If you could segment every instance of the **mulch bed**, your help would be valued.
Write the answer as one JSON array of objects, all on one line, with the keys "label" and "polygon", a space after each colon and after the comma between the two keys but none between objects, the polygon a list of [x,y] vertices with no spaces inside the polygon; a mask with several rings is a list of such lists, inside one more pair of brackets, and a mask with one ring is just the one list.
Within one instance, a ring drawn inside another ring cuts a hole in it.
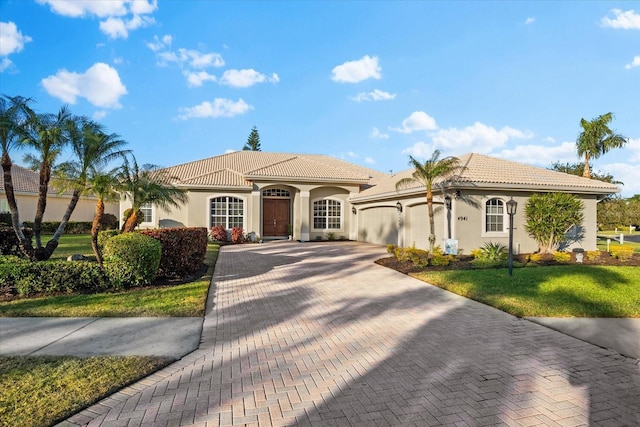
[{"label": "mulch bed", "polygon": [[[458,257],[447,266],[430,266],[426,268],[420,268],[416,267],[410,262],[400,262],[394,257],[383,258],[375,261],[375,263],[395,270],[405,274],[427,271],[460,270],[473,268],[471,262],[474,258],[467,255],[463,255]],[[590,261],[585,256],[582,264],[587,265],[616,266],[631,266],[640,267],[640,254],[634,254],[630,260],[622,261],[613,257],[607,251],[602,251],[598,260]],[[562,263],[556,262],[551,254],[543,255],[541,261],[536,264],[545,266],[552,265],[569,265],[576,264],[575,259],[575,254],[571,253],[572,259],[570,263]],[[529,254],[514,255],[514,262],[526,263]]]}]

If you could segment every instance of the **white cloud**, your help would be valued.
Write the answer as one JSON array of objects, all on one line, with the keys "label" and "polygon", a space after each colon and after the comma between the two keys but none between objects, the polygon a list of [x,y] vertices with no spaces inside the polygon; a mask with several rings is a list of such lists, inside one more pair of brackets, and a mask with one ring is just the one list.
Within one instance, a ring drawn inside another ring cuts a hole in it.
[{"label": "white cloud", "polygon": [[373,91],[368,93],[364,92],[358,93],[355,97],[351,97],[351,99],[357,102],[368,101],[376,101],[391,100],[395,98],[397,94],[393,94],[376,89]]},{"label": "white cloud", "polygon": [[253,86],[254,84],[266,82],[276,83],[280,81],[278,75],[274,72],[270,77],[253,69],[245,69],[239,70],[231,69],[224,72],[220,80],[220,83],[231,87],[242,88]]},{"label": "white cloud", "polygon": [[360,157],[358,155],[358,154],[352,151],[348,151],[350,152],[347,152],[347,156],[354,158]]},{"label": "white cloud", "polygon": [[635,55],[631,63],[626,65],[625,68],[625,69],[629,69],[640,66],[640,55]]},{"label": "white cloud", "polygon": [[84,0],[36,0],[41,4],[48,4],[52,12],[61,15],[74,18],[98,17],[101,20],[99,26],[101,31],[112,38],[128,38],[129,31],[156,23],[152,16],[146,16],[154,13],[157,9],[157,0],[112,0],[106,1]]},{"label": "white cloud", "polygon": [[13,64],[12,61],[5,57],[0,60],[0,72],[2,72],[6,69],[7,69]]},{"label": "white cloud", "polygon": [[204,71],[198,72],[183,72],[187,80],[189,87],[200,87],[204,82],[209,81],[215,81],[217,80],[216,76],[208,73]]},{"label": "white cloud", "polygon": [[640,138],[635,139],[629,138],[627,143],[624,147],[624,148],[632,153],[628,160],[632,162],[636,162],[640,163]]},{"label": "white cloud", "polygon": [[640,179],[638,179],[638,172],[640,165],[635,165],[627,163],[610,163],[602,166],[598,171],[604,171],[611,174],[616,180],[620,181],[624,184],[620,186],[622,190],[622,197],[630,197],[635,194],[640,194]]},{"label": "white cloud", "polygon": [[119,98],[127,93],[126,87],[122,84],[117,70],[104,63],[96,63],[85,72],[83,73],[70,72],[64,69],[59,71],[54,75],[44,78],[41,82],[46,91],[52,96],[71,104],[75,104],[78,97],[85,98],[93,105],[104,108],[120,108]]},{"label": "white cloud", "polygon": [[429,131],[436,130],[438,127],[435,120],[430,116],[426,113],[422,111],[416,111],[411,114],[407,119],[403,120],[401,128],[393,128],[391,129],[406,134],[418,131]]},{"label": "white cloud", "polygon": [[371,78],[376,79],[381,79],[381,68],[378,63],[378,57],[371,57],[366,55],[359,60],[351,61],[346,62],[333,68],[331,79],[334,81],[341,83],[357,83]]},{"label": "white cloud", "polygon": [[476,121],[474,125],[466,127],[462,129],[452,128],[438,130],[432,139],[436,146],[465,152],[470,151],[485,153],[490,153],[495,149],[504,146],[506,142],[513,138],[516,139],[529,139],[533,137],[533,133],[529,131],[522,131],[507,126],[499,130]]},{"label": "white cloud", "polygon": [[14,53],[17,53],[23,50],[25,44],[32,41],[31,37],[23,35],[18,29],[15,23],[11,22],[0,22],[0,56],[7,56]]},{"label": "white cloud", "polygon": [[154,52],[157,52],[171,46],[172,40],[172,36],[170,35],[166,35],[161,38],[163,39],[161,39],[156,35],[153,42],[148,42],[146,46]]},{"label": "white cloud", "polygon": [[612,28],[629,30],[630,29],[640,29],[640,14],[632,9],[627,11],[623,11],[619,9],[613,9],[609,12],[614,16],[611,18],[608,16],[602,18],[601,22],[602,26]]},{"label": "white cloud", "polygon": [[99,110],[95,112],[94,113],[92,116],[93,120],[98,121],[103,119],[107,116],[107,112],[103,110]]},{"label": "white cloud", "polygon": [[576,162],[577,160],[575,149],[575,142],[564,142],[559,145],[551,146],[530,144],[528,145],[518,145],[511,149],[504,149],[493,154],[498,157],[510,160],[525,162],[547,167],[556,162]]},{"label": "white cloud", "polygon": [[525,25],[529,25],[534,23],[535,22],[535,18],[533,17],[529,17],[524,21]]},{"label": "white cloud", "polygon": [[185,120],[192,118],[206,118],[231,117],[244,114],[253,109],[253,105],[247,104],[242,98],[237,101],[221,98],[216,98],[213,102],[205,101],[198,105],[191,107],[181,108],[182,114],[178,115],[180,119]]},{"label": "white cloud", "polygon": [[377,162],[371,157],[365,157],[364,161],[366,162],[364,163],[370,164],[374,164]]},{"label": "white cloud", "polygon": [[554,143],[556,142],[555,138],[548,136],[543,139],[543,141],[550,143]]},{"label": "white cloud", "polygon": [[407,148],[402,151],[403,154],[408,154],[416,158],[422,159],[426,159],[431,157],[435,148],[432,144],[428,144],[422,141],[418,141],[412,146]]},{"label": "white cloud", "polygon": [[377,127],[374,127],[370,135],[370,138],[377,139],[385,139],[389,138],[389,135],[387,134],[382,133]]},{"label": "white cloud", "polygon": [[232,153],[237,151],[239,150],[233,149],[227,149],[223,152],[226,154]]},{"label": "white cloud", "polygon": [[114,61],[113,59],[114,64],[119,64],[123,63],[124,59],[121,57],[116,57],[115,59],[114,57]]},{"label": "white cloud", "polygon": [[210,67],[222,67],[225,63],[221,55],[217,53],[203,53],[195,50],[180,48],[177,52],[169,51],[161,52],[157,54],[160,59],[160,65],[165,65],[168,63],[175,63],[179,65],[187,65],[194,68],[199,69]]}]

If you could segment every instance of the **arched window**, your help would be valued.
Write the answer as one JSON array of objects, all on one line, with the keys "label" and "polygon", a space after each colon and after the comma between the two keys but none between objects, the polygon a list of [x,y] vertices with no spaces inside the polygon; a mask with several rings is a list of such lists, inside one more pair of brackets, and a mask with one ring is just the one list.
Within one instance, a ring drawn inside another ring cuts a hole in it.
[{"label": "arched window", "polygon": [[341,229],[342,205],[340,201],[331,199],[325,199],[321,200],[317,200],[313,202],[313,228],[316,230],[336,230]]},{"label": "arched window", "polygon": [[487,201],[485,205],[485,232],[499,232],[501,233],[505,231],[505,223],[504,219],[505,215],[505,206],[503,201],[497,198],[492,198]]},{"label": "arched window", "polygon": [[234,227],[243,227],[244,213],[244,201],[239,198],[228,196],[223,196],[210,199],[210,227],[221,225],[227,229],[230,229]]}]

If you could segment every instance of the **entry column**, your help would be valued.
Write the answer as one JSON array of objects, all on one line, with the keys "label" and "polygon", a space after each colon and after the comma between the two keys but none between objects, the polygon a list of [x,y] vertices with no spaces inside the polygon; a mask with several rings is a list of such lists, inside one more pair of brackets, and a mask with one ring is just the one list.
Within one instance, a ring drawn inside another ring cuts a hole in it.
[{"label": "entry column", "polygon": [[309,211],[309,207],[310,191],[300,191],[300,217],[301,230],[301,234],[300,239],[303,241],[309,241],[310,239]]}]

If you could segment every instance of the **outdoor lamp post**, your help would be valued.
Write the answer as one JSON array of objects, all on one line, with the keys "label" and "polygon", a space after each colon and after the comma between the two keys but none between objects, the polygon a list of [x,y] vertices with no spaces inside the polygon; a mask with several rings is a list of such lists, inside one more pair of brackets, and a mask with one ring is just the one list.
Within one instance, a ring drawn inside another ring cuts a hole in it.
[{"label": "outdoor lamp post", "polygon": [[444,199],[445,204],[447,211],[447,222],[448,234],[448,238],[451,239],[451,215],[452,201],[451,197],[447,195]]},{"label": "outdoor lamp post", "polygon": [[509,249],[508,270],[509,276],[512,276],[513,262],[513,219],[515,215],[517,208],[517,202],[511,198],[506,204],[507,213],[509,216]]}]

